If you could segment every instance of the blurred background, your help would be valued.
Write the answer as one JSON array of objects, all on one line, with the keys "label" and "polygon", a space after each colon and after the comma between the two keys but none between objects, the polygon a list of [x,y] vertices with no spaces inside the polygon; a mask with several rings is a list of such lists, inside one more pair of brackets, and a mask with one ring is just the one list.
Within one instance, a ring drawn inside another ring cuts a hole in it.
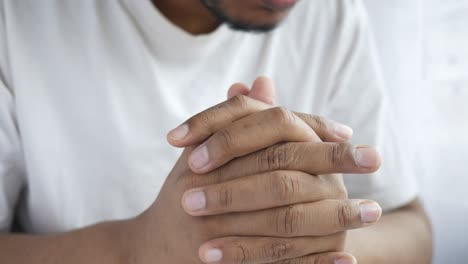
[{"label": "blurred background", "polygon": [[408,151],[413,159],[414,167],[420,183],[423,198],[433,222],[435,241],[435,263],[468,263],[468,234],[465,228],[468,224],[468,65],[468,0],[397,0],[387,1],[365,0],[373,24],[388,90],[402,122],[405,126],[400,129],[409,135]]}]

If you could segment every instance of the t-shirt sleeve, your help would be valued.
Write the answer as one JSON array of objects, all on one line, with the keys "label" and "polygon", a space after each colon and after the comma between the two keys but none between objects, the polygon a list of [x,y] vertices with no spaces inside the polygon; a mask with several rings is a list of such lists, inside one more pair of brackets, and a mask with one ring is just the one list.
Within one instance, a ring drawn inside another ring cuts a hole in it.
[{"label": "t-shirt sleeve", "polygon": [[6,70],[7,61],[6,42],[6,35],[4,27],[3,6],[3,1],[0,1],[0,232],[4,232],[10,229],[12,220],[14,215],[14,209],[18,199],[24,180],[22,169],[22,153],[20,145],[20,140],[14,110],[14,100],[13,91],[7,87],[6,81],[7,77]]},{"label": "t-shirt sleeve", "polygon": [[345,5],[341,9],[340,21],[335,32],[340,43],[334,51],[335,68],[330,82],[328,104],[325,116],[351,126],[354,130],[352,143],[376,146],[383,158],[382,168],[376,173],[365,175],[345,175],[345,182],[349,192],[350,198],[359,198],[377,200],[384,210],[391,210],[407,204],[417,196],[418,190],[415,176],[409,166],[409,159],[406,155],[403,146],[404,135],[399,132],[397,119],[385,91],[371,31],[368,22],[367,14],[360,0],[352,0],[348,1],[339,1]]}]

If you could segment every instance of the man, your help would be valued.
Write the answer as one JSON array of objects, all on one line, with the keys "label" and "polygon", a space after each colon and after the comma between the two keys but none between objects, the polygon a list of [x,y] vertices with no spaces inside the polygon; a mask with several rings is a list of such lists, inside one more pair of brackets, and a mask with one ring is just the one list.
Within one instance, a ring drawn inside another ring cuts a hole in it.
[{"label": "man", "polygon": [[[7,232],[15,217],[26,234],[5,234],[0,236],[0,262],[6,263],[357,263],[429,263],[431,256],[430,228],[423,209],[417,199],[417,191],[394,139],[399,130],[390,124],[365,14],[360,1],[228,0],[55,1],[3,0],[0,4],[0,65],[1,69],[0,104],[0,225]],[[231,87],[228,101],[223,102],[227,87],[236,82],[252,82],[259,75],[271,76],[277,87],[276,94],[270,79],[258,78],[250,88],[239,83]],[[378,145],[385,162],[380,174],[375,174],[381,163],[380,155],[371,147],[347,143],[352,138],[353,143]],[[171,145],[186,148],[176,163],[180,152],[166,144],[165,133],[180,123],[184,123],[168,134]],[[355,128],[354,136],[349,127],[330,121],[334,119]],[[308,115],[303,112],[318,114],[328,119]],[[379,221],[382,208],[385,212]]]}]

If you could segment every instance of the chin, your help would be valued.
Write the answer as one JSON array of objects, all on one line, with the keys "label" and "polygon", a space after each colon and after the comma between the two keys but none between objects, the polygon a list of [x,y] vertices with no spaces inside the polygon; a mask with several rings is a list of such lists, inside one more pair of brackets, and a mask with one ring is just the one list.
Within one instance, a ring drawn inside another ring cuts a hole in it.
[{"label": "chin", "polygon": [[256,32],[267,32],[272,30],[276,28],[286,17],[289,12],[273,12],[265,10],[249,16],[247,14],[241,17],[231,16],[225,16],[221,18],[221,21],[227,24],[232,28],[238,30]]},{"label": "chin", "polygon": [[244,0],[246,1],[238,0],[234,1],[226,0],[205,0],[202,1],[211,12],[214,15],[223,23],[227,24],[233,29],[238,30],[256,32],[267,32],[276,28],[286,17],[292,8],[288,8],[276,9],[264,4],[261,0]]},{"label": "chin", "polygon": [[232,28],[238,30],[248,31],[261,32],[267,32],[275,29],[285,18],[287,14],[277,15],[263,19],[259,19],[258,17],[254,20],[245,19],[239,18],[240,19],[232,18],[228,18],[223,21],[228,24]]}]

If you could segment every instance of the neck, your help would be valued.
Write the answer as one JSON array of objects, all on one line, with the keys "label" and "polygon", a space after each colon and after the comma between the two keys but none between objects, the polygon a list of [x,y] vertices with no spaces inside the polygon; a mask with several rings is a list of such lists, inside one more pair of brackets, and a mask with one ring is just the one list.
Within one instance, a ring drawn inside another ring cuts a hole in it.
[{"label": "neck", "polygon": [[194,35],[209,33],[215,30],[220,24],[219,20],[204,6],[200,0],[152,0],[153,3],[170,21],[184,30]]}]

